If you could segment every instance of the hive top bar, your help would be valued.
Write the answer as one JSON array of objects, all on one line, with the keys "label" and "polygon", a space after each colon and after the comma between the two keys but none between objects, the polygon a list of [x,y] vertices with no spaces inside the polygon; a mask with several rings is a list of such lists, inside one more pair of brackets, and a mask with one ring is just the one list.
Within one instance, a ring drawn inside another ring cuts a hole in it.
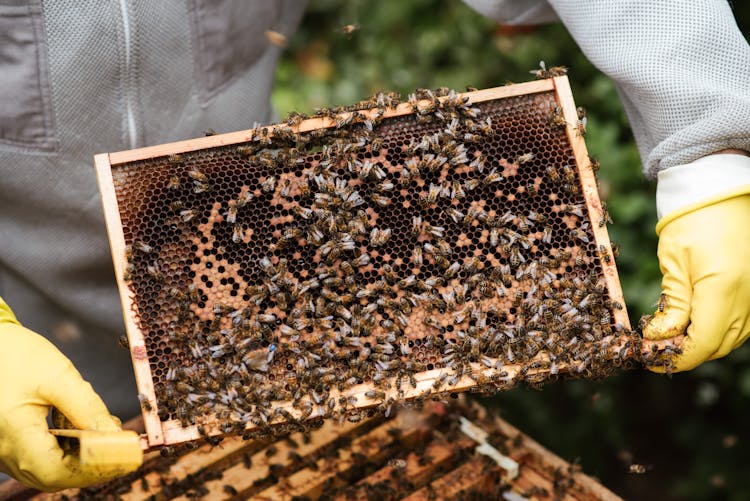
[{"label": "hive top bar", "polygon": [[321,110],[315,118],[292,115],[285,124],[95,157],[149,444],[169,444],[222,433],[267,434],[304,426],[306,420],[321,416],[356,422],[375,409],[389,414],[395,405],[464,390],[494,392],[524,381],[537,384],[560,375],[601,376],[636,357],[639,343],[630,331],[593,172],[566,77],[465,93],[419,90],[402,103],[393,94],[382,94],[348,109]]}]

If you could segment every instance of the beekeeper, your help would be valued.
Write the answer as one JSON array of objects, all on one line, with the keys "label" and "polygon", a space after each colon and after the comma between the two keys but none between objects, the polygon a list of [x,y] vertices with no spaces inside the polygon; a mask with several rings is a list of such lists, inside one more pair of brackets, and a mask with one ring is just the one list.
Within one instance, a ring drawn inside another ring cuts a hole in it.
[{"label": "beekeeper", "polygon": [[[92,161],[93,153],[127,149],[198,136],[208,126],[237,131],[271,119],[269,99],[279,50],[265,35],[268,29],[290,38],[301,17],[306,2],[293,0],[209,0],[153,2],[20,0],[0,3],[0,273],[0,333],[0,469],[26,484],[46,491],[106,481],[107,476],[84,471],[72,456],[64,456],[44,422],[50,405],[59,408],[79,429],[119,429],[118,416],[136,415],[138,406],[128,353],[116,346],[123,324]],[[562,19],[588,58],[615,82],[631,122],[648,177],[658,178],[659,255],[668,303],[643,333],[649,339],[669,338],[687,331],[682,354],[675,361],[677,370],[689,370],[704,361],[724,356],[744,341],[750,331],[750,157],[750,51],[725,0],[619,0],[549,0],[469,0],[474,8],[505,23],[527,24]]]}]

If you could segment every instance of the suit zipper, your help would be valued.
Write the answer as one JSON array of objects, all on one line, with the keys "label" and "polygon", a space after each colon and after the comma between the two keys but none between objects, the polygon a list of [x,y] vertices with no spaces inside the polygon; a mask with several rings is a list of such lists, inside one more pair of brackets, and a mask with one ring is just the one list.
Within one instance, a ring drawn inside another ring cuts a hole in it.
[{"label": "suit zipper", "polygon": [[135,107],[133,87],[133,62],[132,51],[131,24],[128,9],[127,0],[119,0],[123,27],[124,49],[125,56],[123,82],[123,93],[125,104],[125,124],[129,146],[131,149],[137,147],[137,130],[135,116]]}]

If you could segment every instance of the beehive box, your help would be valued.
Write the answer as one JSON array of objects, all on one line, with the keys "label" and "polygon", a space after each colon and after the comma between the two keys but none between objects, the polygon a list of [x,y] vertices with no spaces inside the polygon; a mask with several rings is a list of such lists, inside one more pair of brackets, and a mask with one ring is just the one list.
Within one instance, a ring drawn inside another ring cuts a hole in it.
[{"label": "beehive box", "polygon": [[149,445],[172,444],[221,433],[265,434],[321,416],[360,421],[362,409],[375,407],[389,414],[395,404],[458,391],[498,391],[522,381],[538,383],[561,374],[601,376],[636,357],[638,340],[630,331],[592,166],[566,76],[466,93],[419,91],[402,103],[386,93],[348,109],[322,110],[311,120],[294,114],[286,124],[97,156],[96,164]]},{"label": "beehive box", "polygon": [[[461,400],[452,404],[430,403],[420,412],[402,408],[395,417],[385,418],[379,414],[356,423],[327,421],[312,431],[295,433],[272,440],[244,441],[237,437],[226,438],[219,447],[204,446],[191,452],[181,446],[178,454],[167,459],[153,452],[137,472],[104,485],[81,490],[73,489],[54,494],[32,494],[28,491],[17,491],[13,500],[56,501],[175,499],[318,500],[398,500],[421,501],[445,499],[503,499],[511,501],[594,500],[616,501],[621,499],[596,481],[553,454],[503,420],[490,414],[477,404]],[[475,431],[470,435],[466,434],[467,426]]]}]

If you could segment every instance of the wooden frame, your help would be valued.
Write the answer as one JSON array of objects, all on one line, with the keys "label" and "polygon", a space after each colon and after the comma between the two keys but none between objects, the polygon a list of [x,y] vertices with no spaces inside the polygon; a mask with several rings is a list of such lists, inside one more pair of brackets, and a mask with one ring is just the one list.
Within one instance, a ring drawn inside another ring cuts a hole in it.
[{"label": "wooden frame", "polygon": [[[248,142],[253,136],[253,130],[245,130],[132,150],[95,155],[95,162],[113,258],[137,385],[141,396],[151,403],[150,410],[143,410],[146,433],[144,444],[151,447],[197,439],[201,437],[196,426],[184,428],[178,420],[160,422],[158,415],[157,400],[143,336],[136,324],[136,306],[131,292],[122,278],[126,263],[124,234],[113,183],[112,170],[132,162],[210,148]],[[473,103],[552,91],[567,123],[567,136],[574,154],[590,219],[594,223],[604,216],[597,189],[596,182],[584,141],[577,129],[578,120],[567,76],[548,79],[465,93]],[[607,262],[602,258],[601,264],[609,295],[614,302],[624,305],[622,294],[606,227],[591,223],[597,248],[612,259]],[[416,387],[404,389],[398,394],[394,389],[386,397],[393,396],[400,400],[417,398],[429,391],[445,370],[435,369],[416,374]],[[366,383],[348,389],[343,396],[356,398],[356,407],[370,407],[381,403],[365,395],[372,386]],[[328,118],[311,118],[291,127],[296,132],[335,127],[335,120]],[[440,390],[455,392],[468,390],[478,384],[470,376],[465,375],[452,384],[447,384]],[[395,108],[387,109],[382,118],[407,115],[413,113],[412,105],[403,102]],[[498,377],[500,371],[475,364],[473,372],[490,381]],[[626,329],[630,328],[625,307],[613,311],[614,321]],[[506,365],[503,370],[508,378],[513,378],[525,368],[520,365]],[[302,417],[301,411],[288,402],[277,404],[297,418]],[[221,434],[218,425],[207,425],[205,430],[210,434]],[[323,409],[317,407],[309,418],[324,415]],[[621,346],[627,341],[624,335],[611,346]],[[546,369],[534,369],[524,374],[546,373]],[[337,400],[341,395],[334,388],[329,395]],[[362,112],[373,116],[379,111],[374,109]],[[429,101],[419,101],[419,107],[427,107]],[[271,135],[275,128],[286,125],[268,126]],[[561,364],[560,369],[564,371],[567,367]]]},{"label": "wooden frame", "polygon": [[[568,501],[622,501],[619,497],[591,477],[579,471],[515,427],[476,403],[461,399],[453,404],[430,403],[421,411],[405,411],[388,420],[378,417],[341,425],[331,419],[309,434],[295,433],[286,439],[245,442],[238,437],[229,437],[218,447],[203,446],[193,451],[182,454],[168,467],[154,468],[152,460],[159,462],[158,452],[147,458],[142,471],[126,481],[131,489],[117,494],[123,501],[140,500],[150,497],[187,501],[191,498],[184,492],[178,495],[169,495],[168,484],[178,483],[189,477],[199,478],[207,471],[221,471],[221,478],[212,477],[200,483],[207,492],[203,499],[227,499],[232,496],[223,488],[227,484],[238,492],[236,498],[290,500],[294,495],[316,500],[327,489],[345,487],[333,498],[339,500],[353,499],[379,484],[393,486],[402,500],[421,501],[433,500],[435,491],[444,499],[458,497],[462,491],[477,487],[486,493],[503,486],[519,495],[534,489],[548,492],[547,496],[537,495],[538,500],[557,498],[560,493],[554,491],[556,479],[566,475],[568,485],[561,499]],[[518,475],[508,479],[503,468],[475,451],[478,443],[467,435],[455,432],[459,415],[467,418],[485,433],[492,434],[495,444],[504,444],[503,454],[518,464]],[[16,481],[0,485],[0,501],[57,501],[76,498],[80,491],[72,488],[52,495],[21,487]],[[403,460],[401,476],[393,470],[398,468],[393,460]],[[373,471],[364,471],[365,463],[378,464]],[[400,478],[407,478],[412,487],[401,487]]]}]

